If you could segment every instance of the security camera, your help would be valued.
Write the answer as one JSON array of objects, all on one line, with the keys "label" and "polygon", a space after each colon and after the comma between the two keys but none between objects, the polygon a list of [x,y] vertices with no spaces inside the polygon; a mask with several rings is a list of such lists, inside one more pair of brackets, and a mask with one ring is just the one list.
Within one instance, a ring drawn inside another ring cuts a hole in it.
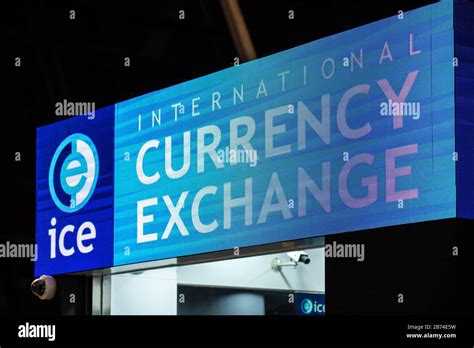
[{"label": "security camera", "polygon": [[310,259],[307,253],[303,251],[297,251],[293,252],[288,252],[287,254],[290,259],[290,262],[283,262],[278,258],[274,258],[271,263],[271,267],[273,271],[278,272],[284,267],[293,266],[295,269],[298,265],[298,263],[308,264],[310,263]]},{"label": "security camera", "polygon": [[34,295],[38,297],[42,300],[49,300],[55,297],[56,289],[56,280],[51,276],[43,275],[31,282],[31,290]]},{"label": "security camera", "polygon": [[308,264],[310,263],[310,258],[306,252],[302,251],[297,251],[293,252],[288,252],[287,254],[290,258],[292,260],[297,263],[301,263]]}]

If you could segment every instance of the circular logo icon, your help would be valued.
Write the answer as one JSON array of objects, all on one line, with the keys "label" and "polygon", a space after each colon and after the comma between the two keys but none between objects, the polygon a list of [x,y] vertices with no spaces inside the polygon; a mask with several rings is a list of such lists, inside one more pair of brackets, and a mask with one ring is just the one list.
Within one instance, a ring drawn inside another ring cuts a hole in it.
[{"label": "circular logo icon", "polygon": [[56,150],[51,163],[49,173],[49,187],[52,198],[58,208],[63,211],[69,213],[77,211],[83,208],[93,194],[98,177],[99,170],[98,153],[91,139],[83,134],[77,133],[66,137]]},{"label": "circular logo icon", "polygon": [[313,302],[309,299],[304,299],[301,303],[301,309],[304,314],[310,314],[312,311],[313,313]]}]

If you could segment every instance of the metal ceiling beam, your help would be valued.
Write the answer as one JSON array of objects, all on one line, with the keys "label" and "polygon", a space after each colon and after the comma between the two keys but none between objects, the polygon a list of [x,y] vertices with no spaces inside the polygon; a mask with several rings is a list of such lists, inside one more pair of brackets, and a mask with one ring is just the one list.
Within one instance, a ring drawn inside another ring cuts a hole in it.
[{"label": "metal ceiling beam", "polygon": [[244,18],[239,4],[238,0],[220,0],[221,5],[230,31],[239,56],[240,60],[245,61],[254,60],[257,56]]}]

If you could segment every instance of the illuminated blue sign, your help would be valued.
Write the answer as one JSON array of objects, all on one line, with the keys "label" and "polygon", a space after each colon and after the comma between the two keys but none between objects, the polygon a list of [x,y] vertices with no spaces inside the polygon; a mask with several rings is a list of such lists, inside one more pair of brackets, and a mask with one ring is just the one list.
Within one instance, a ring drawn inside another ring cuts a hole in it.
[{"label": "illuminated blue sign", "polygon": [[113,243],[113,132],[114,108],[108,107],[96,112],[97,118],[92,121],[84,117],[78,117],[37,129],[37,187],[36,240],[38,244],[38,260],[35,264],[35,274],[53,274],[108,267],[113,265],[112,247]]},{"label": "illuminated blue sign", "polygon": [[455,90],[453,2],[445,1],[389,18],[175,86],[119,103],[97,112],[94,119],[78,118],[38,129],[38,178],[37,239],[40,246],[40,259],[36,271],[54,273],[113,266],[378,227],[454,217],[458,208],[456,182],[457,150],[465,134],[455,143]]},{"label": "illuminated blue sign", "polygon": [[296,299],[297,311],[298,315],[309,316],[322,316],[326,315],[325,298],[325,294],[311,294],[297,293]]},{"label": "illuminated blue sign", "polygon": [[[115,162],[115,226],[114,263],[125,264],[349,231],[451,217],[455,215],[454,106],[453,32],[450,16],[432,19],[432,6],[406,13],[403,20],[393,17],[175,86],[116,104]],[[448,4],[438,4],[434,8],[446,7],[449,12]]]}]

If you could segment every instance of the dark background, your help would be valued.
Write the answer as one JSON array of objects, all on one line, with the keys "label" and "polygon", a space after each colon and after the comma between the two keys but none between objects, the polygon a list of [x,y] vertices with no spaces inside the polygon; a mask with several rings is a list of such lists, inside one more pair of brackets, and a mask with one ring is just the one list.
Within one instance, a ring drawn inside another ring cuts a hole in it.
[{"label": "dark background", "polygon": [[[0,242],[34,243],[35,219],[35,128],[58,120],[54,113],[54,104],[65,99],[72,101],[93,101],[99,108],[229,67],[237,53],[218,1],[146,1],[136,0],[131,2],[53,1],[21,1],[2,5],[0,16],[2,42],[0,69],[3,88],[2,101],[1,147],[3,156],[0,192],[2,198]],[[366,243],[366,261],[361,263],[346,260],[328,259],[326,266],[326,287],[328,314],[467,314],[473,311],[472,270],[468,268],[473,250],[473,224],[466,221],[446,220],[338,235],[327,238],[327,242],[352,243]],[[241,5],[258,57],[264,56],[389,16],[429,3],[425,1],[381,1],[377,3],[366,1],[266,1],[242,0]],[[38,300],[30,293],[29,286],[33,278],[33,264],[28,260],[0,259],[0,315],[36,315],[66,313],[86,313],[88,281],[77,277],[59,277],[60,291],[56,299],[48,302]],[[75,308],[66,310],[65,295],[61,288],[75,288],[80,295]],[[452,257],[452,248],[456,244],[460,250],[460,257]],[[405,304],[397,304],[398,293],[404,293]],[[21,57],[21,69],[14,66],[14,57]],[[185,10],[185,20],[178,20],[178,10]],[[295,10],[295,20],[288,20],[288,10]],[[131,67],[124,67],[124,57],[131,57]],[[70,9],[76,10],[76,20],[69,20]],[[21,162],[15,162],[15,152],[21,152]]]}]

